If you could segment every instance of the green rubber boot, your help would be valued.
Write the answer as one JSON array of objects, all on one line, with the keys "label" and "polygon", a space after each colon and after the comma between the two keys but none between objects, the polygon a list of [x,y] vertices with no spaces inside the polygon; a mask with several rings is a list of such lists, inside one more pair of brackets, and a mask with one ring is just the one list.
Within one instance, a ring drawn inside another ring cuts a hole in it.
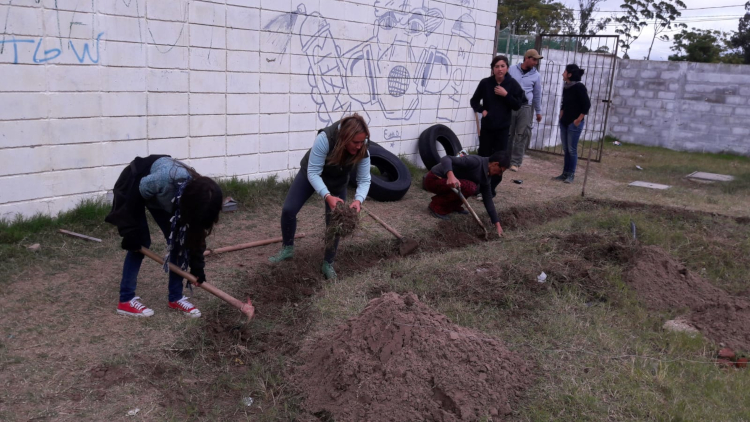
[{"label": "green rubber boot", "polygon": [[323,274],[327,280],[337,279],[337,275],[334,269],[332,264],[327,262],[328,261],[323,261],[322,265],[321,270]]},{"label": "green rubber boot", "polygon": [[271,257],[269,257],[269,261],[273,263],[279,263],[279,262],[293,258],[294,254],[294,245],[288,246],[283,246],[279,253]]}]

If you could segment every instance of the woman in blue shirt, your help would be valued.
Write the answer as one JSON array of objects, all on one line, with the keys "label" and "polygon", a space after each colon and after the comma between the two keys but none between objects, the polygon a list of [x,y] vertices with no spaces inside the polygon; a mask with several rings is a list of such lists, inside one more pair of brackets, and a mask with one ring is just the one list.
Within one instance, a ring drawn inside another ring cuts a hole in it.
[{"label": "woman in blue shirt", "polygon": [[[301,167],[291,186],[282,209],[281,223],[283,242],[281,251],[268,260],[275,263],[293,258],[294,252],[294,238],[296,230],[296,216],[306,201],[316,192],[324,199],[326,207],[326,225],[329,224],[331,210],[339,203],[344,203],[346,199],[346,188],[351,170],[356,166],[357,170],[355,199],[349,206],[358,212],[367,195],[370,185],[370,159],[367,147],[369,140],[369,130],[364,119],[355,113],[319,131],[313,146],[301,160]],[[340,236],[336,236],[332,244],[326,246],[325,254],[321,269],[326,279],[333,279],[337,277],[333,264]]]}]

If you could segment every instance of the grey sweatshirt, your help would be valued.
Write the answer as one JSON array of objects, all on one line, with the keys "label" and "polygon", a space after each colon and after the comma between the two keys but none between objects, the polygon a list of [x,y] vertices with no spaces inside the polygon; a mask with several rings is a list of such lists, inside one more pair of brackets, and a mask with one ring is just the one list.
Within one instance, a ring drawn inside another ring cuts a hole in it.
[{"label": "grey sweatshirt", "polygon": [[536,68],[533,68],[524,74],[521,68],[521,63],[510,67],[508,72],[521,86],[525,92],[527,98],[532,105],[537,114],[541,114],[542,87],[541,86],[541,77]]}]

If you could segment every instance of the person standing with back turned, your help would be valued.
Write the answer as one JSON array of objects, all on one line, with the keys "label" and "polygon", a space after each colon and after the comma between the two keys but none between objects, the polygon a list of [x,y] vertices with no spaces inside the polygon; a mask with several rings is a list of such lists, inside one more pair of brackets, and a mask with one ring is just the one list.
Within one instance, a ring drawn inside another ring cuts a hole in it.
[{"label": "person standing with back turned", "polygon": [[508,72],[522,87],[529,102],[516,111],[512,113],[510,130],[511,158],[511,171],[518,171],[522,164],[525,151],[531,137],[533,121],[533,114],[535,110],[537,123],[542,121],[541,107],[542,93],[542,83],[540,74],[536,68],[543,57],[534,49],[530,49],[525,53],[523,62],[510,67]]}]

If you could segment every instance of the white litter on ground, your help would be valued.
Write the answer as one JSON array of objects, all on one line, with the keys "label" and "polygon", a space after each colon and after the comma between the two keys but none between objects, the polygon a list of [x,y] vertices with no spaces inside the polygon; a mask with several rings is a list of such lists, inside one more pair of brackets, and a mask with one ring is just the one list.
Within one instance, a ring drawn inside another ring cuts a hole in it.
[{"label": "white litter on ground", "polygon": [[672,186],[640,181],[636,181],[631,183],[630,182],[629,186],[641,187],[653,189],[664,190],[669,188]]},{"label": "white litter on ground", "polygon": [[136,416],[140,410],[138,407],[127,412],[126,416]]},{"label": "white litter on ground", "polygon": [[726,182],[735,180],[734,176],[703,172],[696,171],[686,176],[687,178],[700,180],[705,181],[721,181]]}]

